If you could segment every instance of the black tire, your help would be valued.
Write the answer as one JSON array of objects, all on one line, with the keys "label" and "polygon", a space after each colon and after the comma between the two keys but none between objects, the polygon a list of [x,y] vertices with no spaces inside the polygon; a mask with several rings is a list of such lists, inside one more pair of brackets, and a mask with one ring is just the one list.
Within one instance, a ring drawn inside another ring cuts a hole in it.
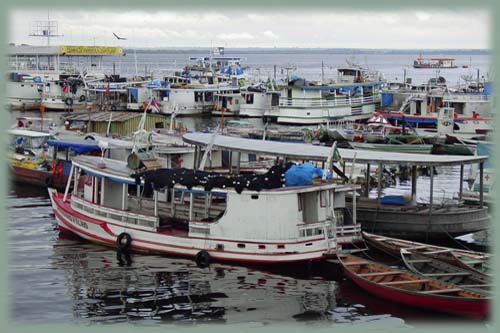
[{"label": "black tire", "polygon": [[64,103],[68,106],[72,106],[73,104],[73,99],[70,97],[69,97],[65,99]]},{"label": "black tire", "polygon": [[124,232],[124,233],[119,234],[117,238],[116,243],[117,250],[122,251],[128,251],[130,248],[132,242],[132,238],[130,235],[130,234]]},{"label": "black tire", "polygon": [[85,95],[81,95],[79,98],[79,99],[80,102],[84,102],[86,100],[86,96]]},{"label": "black tire", "polygon": [[112,110],[110,111],[116,111],[117,109],[116,105],[112,104],[114,105],[111,105],[110,109]]},{"label": "black tire", "polygon": [[210,264],[212,260],[211,256],[210,255],[207,251],[203,250],[202,250],[198,252],[195,259],[198,266],[202,268],[208,267]]},{"label": "black tire", "polygon": [[48,176],[45,181],[45,185],[48,187],[52,187],[54,182],[53,181],[53,176]]}]

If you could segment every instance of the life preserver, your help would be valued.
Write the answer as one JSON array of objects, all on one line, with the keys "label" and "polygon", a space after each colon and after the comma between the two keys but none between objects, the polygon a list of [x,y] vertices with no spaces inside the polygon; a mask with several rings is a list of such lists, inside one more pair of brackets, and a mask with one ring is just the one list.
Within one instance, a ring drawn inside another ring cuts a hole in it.
[{"label": "life preserver", "polygon": [[85,95],[81,95],[79,98],[79,99],[80,102],[84,102],[86,100],[86,96]]},{"label": "life preserver", "polygon": [[124,232],[120,234],[119,234],[116,241],[116,246],[119,251],[124,251],[129,250],[132,240],[130,234]]},{"label": "life preserver", "polygon": [[69,97],[65,99],[64,102],[67,106],[72,106],[73,104],[73,99],[70,97]]},{"label": "life preserver", "polygon": [[207,267],[209,266],[211,262],[211,258],[210,254],[206,251],[204,250],[202,250],[198,252],[195,259],[198,266],[202,268]]},{"label": "life preserver", "polygon": [[111,105],[110,109],[113,111],[116,111],[117,109],[116,105],[112,104],[114,105]]}]

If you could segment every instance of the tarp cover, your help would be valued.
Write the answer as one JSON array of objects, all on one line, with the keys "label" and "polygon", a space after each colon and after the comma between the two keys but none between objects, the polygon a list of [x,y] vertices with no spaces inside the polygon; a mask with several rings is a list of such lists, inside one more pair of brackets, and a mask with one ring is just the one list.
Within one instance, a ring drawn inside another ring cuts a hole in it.
[{"label": "tarp cover", "polygon": [[285,173],[285,186],[295,186],[312,185],[312,181],[314,177],[322,177],[324,171],[320,168],[316,168],[312,163],[305,163],[297,165],[292,165]]},{"label": "tarp cover", "polygon": [[97,141],[92,140],[76,139],[58,140],[54,140],[52,139],[48,141],[48,145],[52,146],[64,148],[69,148],[79,154],[85,153],[93,151],[100,150],[100,148]]},{"label": "tarp cover", "polygon": [[401,195],[385,195],[385,196],[381,198],[381,204],[390,205],[403,205],[405,204],[405,200],[403,196]]}]

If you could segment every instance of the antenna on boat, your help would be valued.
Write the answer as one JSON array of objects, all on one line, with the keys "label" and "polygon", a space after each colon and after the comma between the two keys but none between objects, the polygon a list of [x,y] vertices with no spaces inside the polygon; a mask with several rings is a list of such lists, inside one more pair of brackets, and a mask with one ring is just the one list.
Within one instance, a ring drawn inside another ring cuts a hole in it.
[{"label": "antenna on boat", "polygon": [[31,32],[29,36],[47,38],[47,46],[50,46],[50,37],[60,37],[63,35],[58,34],[58,22],[54,20],[50,20],[49,10],[47,13],[47,21],[33,21],[31,25]]}]

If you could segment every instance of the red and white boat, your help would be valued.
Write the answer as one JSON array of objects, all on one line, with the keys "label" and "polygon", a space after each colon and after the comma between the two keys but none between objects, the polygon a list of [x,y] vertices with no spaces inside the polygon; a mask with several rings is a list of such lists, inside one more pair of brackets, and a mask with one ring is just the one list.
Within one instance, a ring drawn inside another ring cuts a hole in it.
[{"label": "red and white boat", "polygon": [[[343,185],[324,180],[309,186],[283,187],[258,191],[245,190],[239,194],[231,187],[208,190],[199,186],[189,189],[181,185],[165,190],[153,190],[151,197],[146,196],[144,180],[138,185],[132,176],[136,171],[127,167],[127,162],[82,155],[74,158],[65,193],[49,189],[53,210],[61,232],[69,232],[89,241],[123,249],[195,257],[201,261],[219,260],[263,264],[288,263],[323,259],[336,252],[338,244],[337,235],[337,222],[343,220],[346,193],[356,190],[356,185]],[[86,178],[85,182],[79,181],[84,174]]]},{"label": "red and white boat", "polygon": [[347,276],[355,282],[359,287],[376,296],[399,303],[427,310],[442,312],[455,315],[465,316],[476,319],[485,319],[489,312],[490,298],[482,293],[463,289],[451,284],[435,280],[427,276],[418,275],[403,271],[381,264],[369,261],[359,257],[349,255],[338,258]]}]

